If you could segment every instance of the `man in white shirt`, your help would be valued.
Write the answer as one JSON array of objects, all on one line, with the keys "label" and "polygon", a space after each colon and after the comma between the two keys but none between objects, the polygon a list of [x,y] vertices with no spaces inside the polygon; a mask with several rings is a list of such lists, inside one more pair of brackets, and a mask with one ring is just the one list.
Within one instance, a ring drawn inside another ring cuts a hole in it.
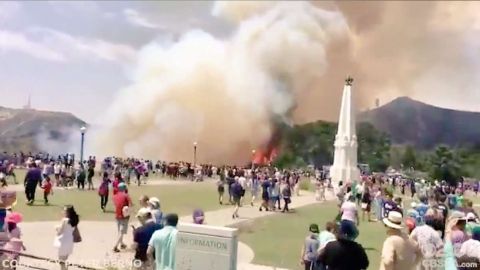
[{"label": "man in white shirt", "polygon": [[238,178],[238,181],[242,188],[242,192],[241,201],[240,199],[241,204],[243,204],[243,200],[245,195],[245,191],[247,187],[247,181],[245,177],[243,176],[242,176]]}]

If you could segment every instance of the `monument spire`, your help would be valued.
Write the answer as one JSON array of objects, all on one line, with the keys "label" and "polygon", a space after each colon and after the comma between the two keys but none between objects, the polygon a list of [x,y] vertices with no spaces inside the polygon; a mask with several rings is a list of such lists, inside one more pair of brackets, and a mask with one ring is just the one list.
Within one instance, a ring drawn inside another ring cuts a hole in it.
[{"label": "monument spire", "polygon": [[333,183],[338,183],[339,181],[348,182],[358,181],[360,178],[360,172],[357,166],[357,150],[358,146],[356,134],[355,107],[353,102],[352,91],[353,80],[350,76],[346,78],[343,92],[339,119],[337,132],[334,145],[335,146],[334,163],[330,170],[330,174]]}]

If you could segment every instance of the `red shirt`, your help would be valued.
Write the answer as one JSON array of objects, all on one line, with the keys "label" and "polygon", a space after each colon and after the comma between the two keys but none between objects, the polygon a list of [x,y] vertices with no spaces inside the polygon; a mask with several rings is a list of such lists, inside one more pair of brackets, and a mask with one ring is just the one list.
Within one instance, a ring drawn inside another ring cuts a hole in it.
[{"label": "red shirt", "polygon": [[49,194],[51,192],[52,186],[51,182],[47,182],[45,181],[43,185],[44,193]]},{"label": "red shirt", "polygon": [[128,206],[130,207],[131,205],[131,200],[128,194],[127,194],[124,192],[120,191],[113,196],[113,200],[115,207],[115,215],[117,219],[120,219],[125,218],[123,215],[123,210],[122,212],[123,207]]},{"label": "red shirt", "polygon": [[118,179],[115,179],[112,184],[113,191],[112,191],[114,196],[115,195],[119,192],[118,186],[119,184],[120,183]]}]

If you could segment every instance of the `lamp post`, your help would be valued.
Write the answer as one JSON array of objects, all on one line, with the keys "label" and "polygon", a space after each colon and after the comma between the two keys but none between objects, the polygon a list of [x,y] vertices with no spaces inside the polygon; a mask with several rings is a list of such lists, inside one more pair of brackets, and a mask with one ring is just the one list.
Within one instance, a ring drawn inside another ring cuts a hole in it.
[{"label": "lamp post", "polygon": [[80,160],[81,164],[83,164],[84,148],[84,139],[86,131],[86,127],[84,126],[83,125],[80,129],[81,135],[81,143]]},{"label": "lamp post", "polygon": [[193,163],[195,169],[196,167],[196,160],[197,146],[197,142],[194,142],[193,145]]},{"label": "lamp post", "polygon": [[251,162],[252,162],[251,167],[252,173],[254,169],[254,162],[256,150],[254,148],[252,151],[252,158]]}]

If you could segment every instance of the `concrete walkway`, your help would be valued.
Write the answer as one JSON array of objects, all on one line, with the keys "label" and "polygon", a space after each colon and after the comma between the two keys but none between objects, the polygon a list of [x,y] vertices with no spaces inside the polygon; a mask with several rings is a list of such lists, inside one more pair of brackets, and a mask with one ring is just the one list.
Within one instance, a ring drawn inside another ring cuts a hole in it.
[{"label": "concrete walkway", "polygon": [[[82,235],[83,241],[75,245],[73,254],[70,259],[71,262],[91,266],[98,268],[105,268],[108,266],[124,269],[132,264],[133,253],[130,249],[119,253],[113,253],[112,249],[116,236],[116,226],[114,222],[105,222],[81,221],[79,228]],[[55,258],[57,251],[53,246],[53,241],[55,234],[54,228],[59,223],[55,222],[34,222],[30,223],[21,223],[20,227],[23,233],[23,239],[27,249],[26,253],[51,258]],[[258,201],[257,205],[253,207],[247,205],[241,208],[239,212],[240,218],[232,220],[233,206],[214,211],[210,211],[205,213],[207,224],[217,226],[227,226],[234,227],[245,222],[253,222],[254,219],[282,213],[276,212],[262,212],[258,211]],[[238,261],[238,270],[253,270],[280,269],[271,267],[261,266],[251,264],[254,258],[254,251],[249,247],[243,243],[239,242],[237,262]],[[303,191],[300,197],[293,197],[291,207],[292,209],[316,203],[313,194]],[[22,262],[39,267],[47,269],[60,269],[52,263],[42,263],[36,260],[22,258]],[[132,242],[131,229],[130,228],[125,241],[129,246]],[[184,216],[180,218],[180,222],[192,222],[192,216]],[[331,194],[326,198],[332,199]],[[25,269],[20,267],[16,269]]]}]

